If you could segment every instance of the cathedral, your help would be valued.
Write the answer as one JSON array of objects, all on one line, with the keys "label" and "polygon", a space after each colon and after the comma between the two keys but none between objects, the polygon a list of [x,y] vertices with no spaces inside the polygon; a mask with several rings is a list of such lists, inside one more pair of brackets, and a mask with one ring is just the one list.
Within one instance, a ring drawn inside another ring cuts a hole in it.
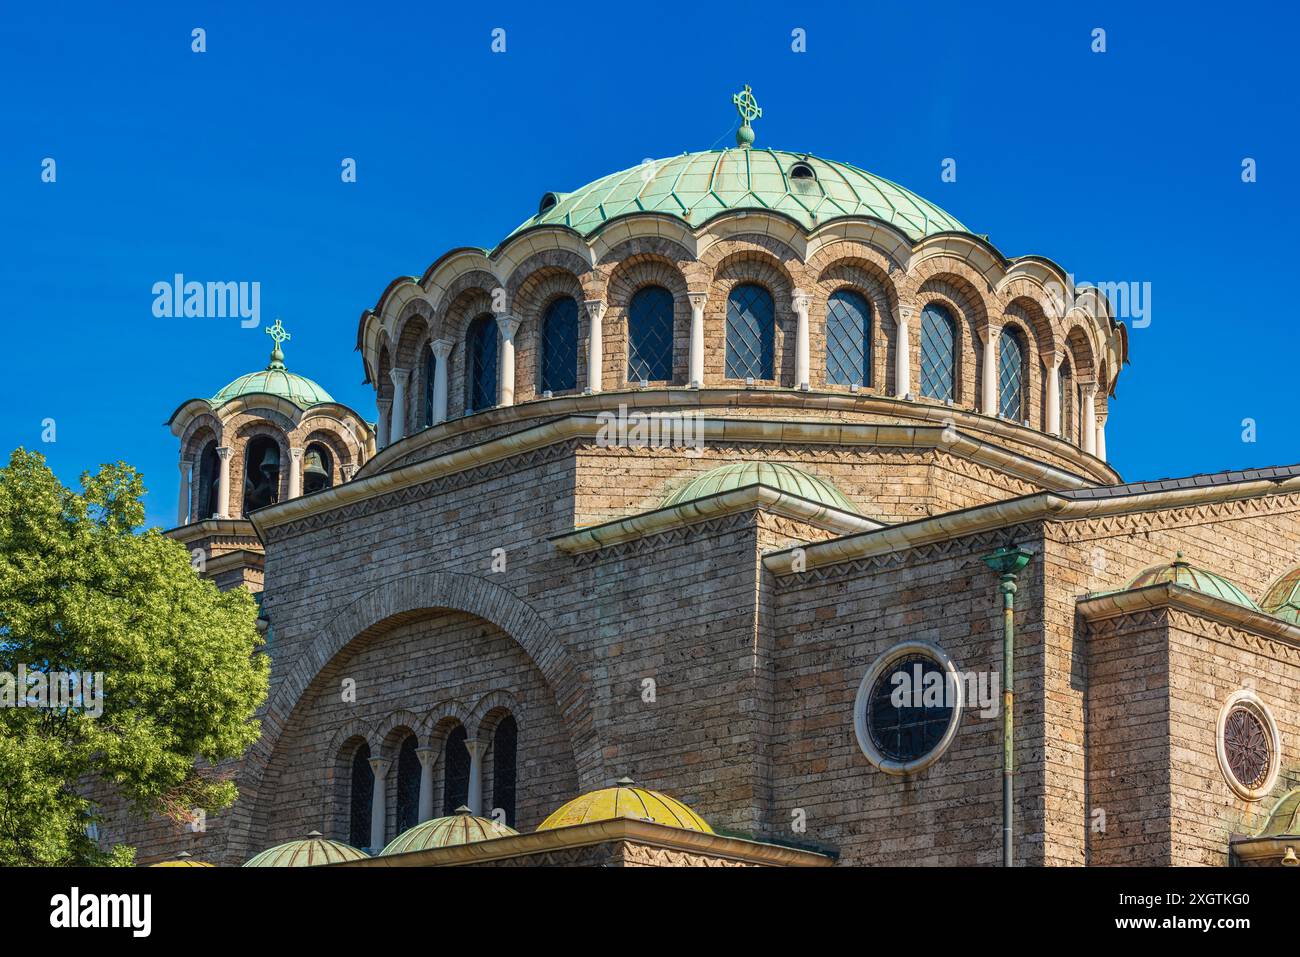
[{"label": "cathedral", "polygon": [[137,845],[140,864],[428,866],[1298,865],[1300,834],[1300,467],[1257,469],[1126,484],[1106,460],[1109,409],[1129,355],[1126,328],[1101,290],[1074,287],[1067,270],[1042,254],[1010,257],[936,205],[852,164],[756,145],[757,105],[748,87],[732,99],[740,119],[735,146],[653,160],[584,185],[537,183],[537,206],[491,249],[455,247],[415,276],[395,277],[360,317],[355,344],[376,403],[373,423],[297,370],[289,332],[276,321],[268,365],[174,411],[181,477],[175,537],[216,586],[256,591],[273,671],[260,742],[232,765],[239,801],[198,825],[138,819],[108,804],[99,839]]}]

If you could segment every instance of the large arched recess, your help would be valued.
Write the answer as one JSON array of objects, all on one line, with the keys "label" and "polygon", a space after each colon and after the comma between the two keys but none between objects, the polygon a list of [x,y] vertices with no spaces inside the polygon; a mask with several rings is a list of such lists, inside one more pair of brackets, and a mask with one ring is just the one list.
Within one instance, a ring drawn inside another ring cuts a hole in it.
[{"label": "large arched recess", "polygon": [[567,648],[554,635],[538,613],[502,585],[477,576],[432,571],[383,584],[360,597],[332,618],[316,639],[296,654],[290,672],[274,684],[268,706],[261,718],[263,731],[260,741],[248,752],[238,777],[239,799],[231,813],[225,858],[239,863],[263,848],[254,843],[264,825],[259,792],[266,786],[274,787],[274,775],[267,776],[268,763],[284,730],[291,725],[298,704],[311,684],[329,677],[330,668],[351,643],[368,639],[402,623],[443,611],[465,612],[493,623],[518,643],[541,672],[552,691],[570,739],[581,792],[597,787],[603,782],[600,746],[596,736],[589,685]]}]

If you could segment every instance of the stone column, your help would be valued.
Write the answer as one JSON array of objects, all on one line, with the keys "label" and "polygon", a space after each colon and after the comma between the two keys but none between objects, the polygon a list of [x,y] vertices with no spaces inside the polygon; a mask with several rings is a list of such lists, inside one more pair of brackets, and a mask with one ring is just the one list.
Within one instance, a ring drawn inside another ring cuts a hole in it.
[{"label": "stone column", "polygon": [[1107,461],[1105,428],[1107,415],[1104,411],[1098,415],[1096,420],[1095,455],[1104,461]]},{"label": "stone column", "polygon": [[704,310],[707,299],[707,292],[688,293],[692,312],[689,347],[689,366],[688,381],[692,388],[702,388],[704,373]]},{"label": "stone column", "polygon": [[389,443],[389,428],[390,412],[392,404],[391,400],[379,399],[377,403],[378,412],[377,433],[377,443],[380,449],[386,447]]},{"label": "stone column", "polygon": [[497,406],[513,406],[515,391],[515,346],[514,337],[518,330],[521,320],[516,317],[508,315],[497,315],[496,320],[501,337],[500,349],[498,359],[498,375]]},{"label": "stone column", "polygon": [[992,416],[998,416],[997,363],[997,341],[1000,331],[989,325],[984,342],[984,349],[982,367],[982,410],[985,415]]},{"label": "stone column", "polygon": [[218,518],[229,518],[230,502],[230,461],[233,451],[232,447],[219,447],[216,451],[219,458],[218,501]]},{"label": "stone column", "polygon": [[374,778],[372,797],[371,832],[370,838],[372,850],[376,853],[386,845],[384,840],[386,819],[386,775],[392,762],[384,758],[370,758],[369,762],[373,770]]},{"label": "stone column", "polygon": [[470,762],[467,804],[474,815],[482,817],[482,794],[483,760],[487,750],[487,743],[468,738],[464,744],[470,756]]},{"label": "stone column", "polygon": [[449,357],[454,344],[448,340],[440,339],[430,341],[430,348],[435,358],[434,375],[434,397],[433,420],[434,424],[446,421],[448,414],[448,365]]},{"label": "stone column", "polygon": [[287,498],[292,499],[302,495],[302,461],[305,449],[299,448],[289,448],[289,465]]},{"label": "stone column", "polygon": [[914,308],[909,305],[900,304],[898,310],[895,363],[896,397],[907,398],[911,392],[910,375],[910,325],[915,313]]},{"label": "stone column", "polygon": [[1081,386],[1082,406],[1080,414],[1083,451],[1089,454],[1096,454],[1096,437],[1095,396],[1096,386],[1092,383],[1086,383]]},{"label": "stone column", "polygon": [[1046,386],[1047,424],[1047,432],[1060,437],[1062,431],[1061,414],[1061,394],[1060,371],[1061,359],[1054,356],[1049,363]]},{"label": "stone column", "polygon": [[389,434],[389,443],[395,443],[404,437],[407,417],[407,404],[406,400],[407,384],[409,380],[409,370],[401,369],[391,369],[389,373],[394,386],[394,397],[392,401]]},{"label": "stone column", "polygon": [[590,321],[589,332],[587,373],[588,381],[587,392],[597,393],[602,390],[603,366],[603,353],[602,322],[606,307],[602,300],[588,300],[584,302]]},{"label": "stone column", "polygon": [[421,766],[418,805],[418,823],[422,823],[432,818],[434,797],[433,793],[434,783],[433,773],[438,759],[438,751],[433,748],[425,746],[416,748],[416,754]]},{"label": "stone column", "polygon": [[810,349],[809,310],[812,298],[804,292],[796,292],[793,297],[792,305],[797,317],[795,352],[795,389],[808,390],[810,386]]},{"label": "stone column", "polygon": [[178,527],[183,526],[189,523],[190,509],[190,495],[192,480],[193,460],[181,459],[179,464],[180,470],[180,480],[178,502]]}]

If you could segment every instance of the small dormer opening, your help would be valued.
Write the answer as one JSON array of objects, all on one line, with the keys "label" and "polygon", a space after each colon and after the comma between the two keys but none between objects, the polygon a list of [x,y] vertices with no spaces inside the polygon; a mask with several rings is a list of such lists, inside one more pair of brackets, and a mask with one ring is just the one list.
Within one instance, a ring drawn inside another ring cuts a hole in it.
[{"label": "small dormer opening", "polygon": [[539,216],[544,214],[558,204],[559,200],[558,194],[551,192],[544,194],[540,201],[538,211]]},{"label": "small dormer opening", "polygon": [[791,178],[797,181],[812,181],[816,179],[816,175],[811,165],[802,161],[798,161],[791,167],[790,174]]}]

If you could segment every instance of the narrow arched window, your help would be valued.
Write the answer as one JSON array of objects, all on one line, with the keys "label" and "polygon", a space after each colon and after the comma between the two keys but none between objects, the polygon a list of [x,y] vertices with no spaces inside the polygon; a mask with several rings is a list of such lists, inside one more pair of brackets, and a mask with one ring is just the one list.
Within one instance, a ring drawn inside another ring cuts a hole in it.
[{"label": "narrow arched window", "polygon": [[280,448],[276,440],[268,436],[260,435],[252,439],[245,448],[245,460],[243,498],[243,513],[245,517],[250,511],[277,503],[280,489]]},{"label": "narrow arched window", "polygon": [[507,715],[497,725],[493,738],[493,809],[500,809],[504,812],[506,825],[515,826],[517,740],[518,734],[517,723],[513,716]]},{"label": "narrow arched window", "polygon": [[937,304],[930,304],[923,309],[921,327],[920,385],[922,397],[944,400],[954,399],[956,392],[955,384],[956,362],[955,355],[956,327],[951,315],[945,307]]},{"label": "narrow arched window", "polygon": [[201,453],[199,470],[198,495],[194,495],[194,501],[203,505],[201,514],[194,508],[190,517],[192,522],[209,519],[218,514],[219,504],[219,480],[220,468],[216,441],[209,441]]},{"label": "narrow arched window", "polygon": [[418,812],[421,769],[419,759],[416,752],[417,738],[412,734],[404,739],[399,750],[397,765],[396,836],[401,834],[418,823]]},{"label": "narrow arched window", "polygon": [[431,350],[426,349],[423,372],[424,380],[424,424],[426,428],[434,425],[434,384],[436,369],[436,359]]},{"label": "narrow arched window", "polygon": [[466,335],[468,365],[467,370],[467,414],[495,407],[497,395],[498,334],[495,319],[490,315],[481,315],[472,322]]},{"label": "narrow arched window", "polygon": [[774,379],[775,311],[771,294],[763,287],[753,284],[743,284],[734,288],[728,298],[726,325],[725,376],[734,379]]},{"label": "narrow arched window", "polygon": [[543,391],[557,392],[576,389],[577,380],[578,306],[573,298],[565,297],[556,300],[548,307],[543,318],[541,358],[541,385]]},{"label": "narrow arched window", "polygon": [[1073,413],[1071,399],[1073,392],[1073,379],[1070,361],[1066,359],[1062,361],[1059,373],[1058,386],[1058,400],[1060,412],[1060,435],[1068,441],[1072,434]]},{"label": "narrow arched window", "polygon": [[359,745],[352,758],[351,775],[349,829],[349,844],[358,848],[367,848],[370,843],[371,812],[372,808],[374,776],[370,762],[370,750],[368,744],[363,742]]},{"label": "narrow arched window", "polygon": [[1014,328],[1004,327],[998,340],[998,368],[999,412],[1004,417],[1020,423],[1025,417],[1024,386],[1025,363],[1024,358],[1024,347],[1020,333]]},{"label": "narrow arched window", "polygon": [[648,286],[639,290],[631,299],[628,309],[628,378],[629,382],[650,381],[672,381],[673,319],[673,296],[668,290],[658,286]]},{"label": "narrow arched window", "polygon": [[470,767],[470,757],[466,746],[467,734],[463,726],[459,725],[448,734],[444,747],[444,765],[443,816],[452,815],[456,808],[467,804]]},{"label": "narrow arched window", "polygon": [[870,382],[871,311],[866,299],[852,290],[839,290],[828,298],[825,335],[826,341],[826,372],[828,384],[867,386]]}]

